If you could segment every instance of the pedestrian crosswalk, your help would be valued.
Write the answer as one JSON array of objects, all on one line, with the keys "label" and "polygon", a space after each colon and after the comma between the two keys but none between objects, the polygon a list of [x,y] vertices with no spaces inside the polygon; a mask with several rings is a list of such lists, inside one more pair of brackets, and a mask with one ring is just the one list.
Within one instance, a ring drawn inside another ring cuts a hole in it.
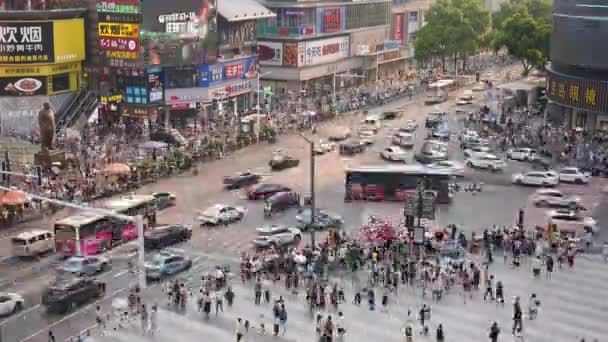
[{"label": "pedestrian crosswalk", "polygon": [[[497,321],[502,331],[503,339],[511,333],[512,297],[520,296],[525,317],[530,294],[536,293],[541,302],[541,308],[537,319],[524,321],[524,337],[527,341],[544,342],[572,342],[585,338],[588,342],[608,335],[608,325],[604,324],[608,313],[608,301],[604,300],[608,292],[608,267],[599,257],[581,256],[576,260],[574,269],[557,269],[549,280],[544,274],[537,278],[533,278],[529,262],[515,269],[501,260],[491,266],[489,272],[494,275],[496,280],[503,282],[506,302],[503,306],[491,301],[483,301],[481,293],[475,293],[472,300],[467,298],[466,305],[459,289],[455,288],[438,302],[432,302],[429,294],[426,299],[421,297],[421,289],[401,287],[398,295],[391,294],[386,311],[378,306],[375,311],[370,311],[364,299],[360,307],[351,303],[357,284],[352,283],[350,277],[331,279],[345,288],[347,301],[338,308],[344,314],[347,333],[346,341],[403,341],[402,329],[409,321],[418,331],[417,313],[423,303],[431,304],[431,318],[428,324],[432,335],[438,324],[443,324],[446,340],[459,341],[488,341],[488,328],[492,321]],[[269,337],[272,327],[272,312],[270,304],[255,305],[252,287],[234,281],[233,287],[236,294],[234,307],[226,308],[216,316],[213,311],[208,320],[197,310],[195,300],[190,300],[187,310],[179,312],[169,309],[160,293],[157,298],[161,308],[158,315],[158,329],[153,337],[143,336],[138,321],[125,330],[105,332],[105,336],[97,336],[90,340],[94,342],[197,341],[203,336],[217,342],[234,340],[235,324],[237,316],[250,321],[251,327],[244,341],[315,341],[314,312],[310,312],[304,301],[304,293],[295,295],[284,289],[281,282],[274,286],[265,283],[271,290],[273,300],[282,296],[285,300],[288,317],[286,334],[275,337]],[[333,319],[337,319],[337,311],[331,309],[320,311],[325,316],[332,315]],[[257,332],[260,322],[265,322],[267,335],[261,335]],[[382,293],[378,288],[375,295],[379,304]],[[198,287],[196,276],[188,286]],[[408,309],[411,313],[408,319]]]}]

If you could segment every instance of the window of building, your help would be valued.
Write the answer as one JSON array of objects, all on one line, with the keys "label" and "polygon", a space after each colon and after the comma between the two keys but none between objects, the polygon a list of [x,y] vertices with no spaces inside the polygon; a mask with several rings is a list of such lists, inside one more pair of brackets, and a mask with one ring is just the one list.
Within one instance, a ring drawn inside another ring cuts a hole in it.
[{"label": "window of building", "polygon": [[168,83],[167,87],[170,89],[181,88],[193,88],[197,86],[197,70],[187,69],[189,70],[172,70],[168,75]]},{"label": "window of building", "polygon": [[70,82],[69,73],[64,73],[66,74],[62,74],[54,75],[52,77],[52,84],[53,92],[57,92],[69,90],[70,88]]},{"label": "window of building", "polygon": [[391,13],[390,4],[391,3],[373,4],[358,3],[347,7],[347,29],[356,29],[366,27],[385,25],[389,24],[389,17]]}]

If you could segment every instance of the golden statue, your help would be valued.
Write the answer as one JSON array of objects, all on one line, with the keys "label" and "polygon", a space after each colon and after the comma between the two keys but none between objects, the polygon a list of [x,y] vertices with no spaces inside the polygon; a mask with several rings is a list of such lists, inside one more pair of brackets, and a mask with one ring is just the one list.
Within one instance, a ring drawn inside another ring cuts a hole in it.
[{"label": "golden statue", "polygon": [[40,135],[41,152],[46,153],[53,149],[53,145],[54,141],[56,125],[55,124],[55,118],[54,113],[50,107],[50,103],[46,102],[43,105],[43,109],[39,111],[38,115],[38,119]]}]

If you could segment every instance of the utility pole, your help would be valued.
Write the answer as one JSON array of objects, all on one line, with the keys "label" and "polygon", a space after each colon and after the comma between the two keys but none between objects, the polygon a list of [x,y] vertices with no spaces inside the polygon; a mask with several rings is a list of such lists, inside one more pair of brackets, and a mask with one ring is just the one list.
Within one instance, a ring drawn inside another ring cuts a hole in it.
[{"label": "utility pole", "polygon": [[308,228],[310,232],[311,240],[311,246],[314,250],[315,242],[315,231],[314,227],[315,217],[315,181],[314,183],[315,172],[314,142],[302,134],[300,133],[298,134],[309,144],[310,150],[310,169],[309,173],[310,181],[310,196],[311,218],[308,224]]}]

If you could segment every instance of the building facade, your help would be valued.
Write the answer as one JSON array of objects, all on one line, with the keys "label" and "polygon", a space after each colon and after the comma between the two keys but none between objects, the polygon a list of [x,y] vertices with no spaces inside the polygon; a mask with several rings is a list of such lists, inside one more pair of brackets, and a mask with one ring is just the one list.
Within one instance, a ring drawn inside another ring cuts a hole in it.
[{"label": "building facade", "polygon": [[37,115],[44,102],[49,102],[55,111],[59,111],[81,86],[82,64],[86,57],[85,50],[85,19],[86,9],[80,3],[60,8],[54,8],[49,1],[49,6],[36,6],[37,2],[33,1],[26,3],[17,1],[3,3],[4,10],[0,10],[0,134],[25,137],[37,135]]},{"label": "building facade", "polygon": [[[393,3],[390,34],[393,40],[397,42],[401,47],[398,56],[392,52],[394,59],[382,57],[383,64],[387,70],[380,69],[381,75],[384,78],[386,73],[405,72],[412,73],[414,68],[414,41],[418,31],[424,25],[424,14],[430,7],[434,0],[393,0]],[[390,63],[392,61],[396,62]]]},{"label": "building facade", "polygon": [[368,1],[338,1],[330,2],[308,1],[266,1],[262,3],[276,14],[275,18],[260,21],[258,27],[258,49],[264,87],[270,87],[278,95],[290,93],[318,99],[325,103],[329,100],[335,88],[347,88],[377,78],[378,60],[376,51],[398,50],[398,45],[390,39],[391,2],[387,0],[372,0]]},{"label": "building facade", "polygon": [[599,129],[604,130],[608,129],[608,47],[604,41],[608,34],[608,9],[605,5],[605,1],[597,0],[587,0],[584,5],[565,0],[554,0],[554,30],[552,34],[550,55],[551,62],[547,69],[546,95],[549,101],[548,114],[552,118],[562,120],[571,128],[580,128],[591,131]]}]

